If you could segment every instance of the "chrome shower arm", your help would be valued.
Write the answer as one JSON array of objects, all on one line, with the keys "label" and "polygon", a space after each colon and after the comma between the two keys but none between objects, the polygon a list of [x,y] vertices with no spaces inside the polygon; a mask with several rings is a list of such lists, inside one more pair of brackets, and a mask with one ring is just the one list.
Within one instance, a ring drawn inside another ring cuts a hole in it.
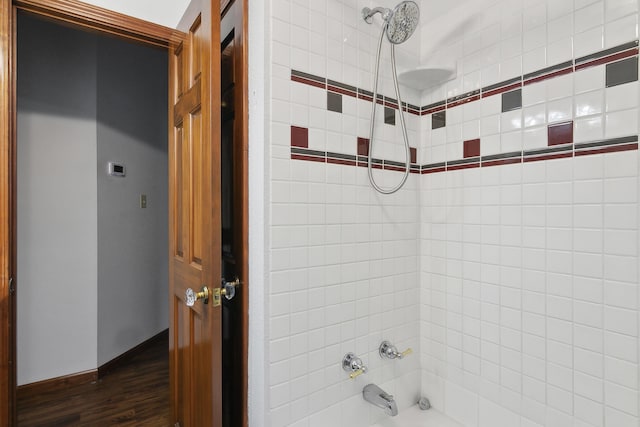
[{"label": "chrome shower arm", "polygon": [[384,21],[388,21],[392,14],[391,9],[381,7],[377,7],[372,9],[367,7],[362,9],[362,16],[365,21],[370,24],[372,23],[372,17],[377,13],[381,14]]}]

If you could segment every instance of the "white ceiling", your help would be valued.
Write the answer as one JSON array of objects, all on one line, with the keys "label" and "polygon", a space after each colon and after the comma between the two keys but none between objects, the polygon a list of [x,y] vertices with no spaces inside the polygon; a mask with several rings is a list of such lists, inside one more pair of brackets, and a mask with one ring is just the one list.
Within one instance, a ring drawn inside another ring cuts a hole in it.
[{"label": "white ceiling", "polygon": [[141,19],[172,28],[175,28],[189,3],[189,0],[82,0],[83,2],[91,4]]}]

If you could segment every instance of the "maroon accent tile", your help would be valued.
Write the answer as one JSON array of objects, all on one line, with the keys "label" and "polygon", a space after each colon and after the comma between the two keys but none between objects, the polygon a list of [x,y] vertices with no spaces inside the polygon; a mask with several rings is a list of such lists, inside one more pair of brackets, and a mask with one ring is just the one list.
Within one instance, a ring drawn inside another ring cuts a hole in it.
[{"label": "maroon accent tile", "polygon": [[355,92],[334,86],[328,85],[326,89],[332,92],[341,94],[353,97],[356,97],[357,95]]},{"label": "maroon accent tile", "polygon": [[360,156],[368,156],[369,144],[369,140],[368,138],[364,138],[358,137],[357,140],[357,154]]},{"label": "maroon accent tile", "polygon": [[309,156],[297,154],[291,154],[291,159],[296,160],[304,160],[309,161],[320,162],[325,163],[326,159],[323,157]]},{"label": "maroon accent tile", "polygon": [[447,104],[447,108],[452,108],[461,105],[471,102],[476,101],[480,99],[480,95],[477,95],[466,98]]},{"label": "maroon accent tile", "polygon": [[369,96],[362,94],[358,94],[358,99],[364,100],[370,102],[372,102],[373,98]]},{"label": "maroon accent tile", "polygon": [[384,165],[384,169],[387,170],[402,172],[405,172],[406,168],[404,167],[400,167],[392,165]]},{"label": "maroon accent tile", "polygon": [[308,79],[302,78],[302,77],[291,75],[291,80],[296,82],[313,86],[320,88],[326,88],[326,85],[323,83]]},{"label": "maroon accent tile", "polygon": [[306,148],[308,148],[308,129],[306,128],[291,126],[291,146]]},{"label": "maroon accent tile", "polygon": [[410,147],[410,163],[415,164],[417,163],[417,149],[413,147]]},{"label": "maroon accent tile", "polygon": [[351,160],[340,159],[332,158],[327,158],[326,161],[328,163],[343,165],[350,166],[356,166],[356,162]]},{"label": "maroon accent tile", "polygon": [[551,146],[564,144],[573,143],[573,121],[557,124],[553,124],[548,126],[548,146]]},{"label": "maroon accent tile", "polygon": [[575,156],[582,156],[587,155],[609,153],[614,152],[627,151],[638,150],[638,143],[634,143],[630,144],[617,145],[595,149],[575,151]]},{"label": "maroon accent tile", "polygon": [[478,168],[480,167],[480,163],[479,161],[477,162],[470,163],[466,164],[454,165],[451,166],[447,165],[446,170],[449,171],[465,169],[474,168]]},{"label": "maroon accent tile", "polygon": [[503,159],[484,162],[480,163],[482,167],[487,167],[503,165],[520,163],[522,162],[522,158],[518,157],[520,158]]},{"label": "maroon accent tile", "polygon": [[384,106],[395,109],[399,109],[397,103],[390,102],[385,100],[384,102]]},{"label": "maroon accent tile", "polygon": [[635,48],[625,51],[621,52],[591,61],[576,65],[575,68],[576,71],[593,66],[599,65],[615,61],[632,56],[639,54],[639,48]]},{"label": "maroon accent tile", "polygon": [[573,157],[573,151],[572,151],[567,152],[554,154],[549,154],[532,157],[525,157],[522,161],[526,163],[530,162],[548,160],[556,159]]},{"label": "maroon accent tile", "polygon": [[463,158],[475,157],[480,156],[480,139],[475,139],[471,140],[467,140],[463,142]]},{"label": "maroon accent tile", "polygon": [[495,95],[499,94],[519,88],[522,86],[522,82],[519,82],[499,88],[490,91],[484,92],[481,95],[482,98],[484,98]]},{"label": "maroon accent tile", "polygon": [[437,173],[446,171],[446,169],[445,167],[441,167],[439,168],[435,168],[422,170],[422,174],[426,174]]},{"label": "maroon accent tile", "polygon": [[572,73],[573,72],[573,68],[565,68],[567,69],[560,70],[544,75],[532,78],[523,82],[523,85],[528,85],[534,83],[540,82],[545,80],[563,75]]},{"label": "maroon accent tile", "polygon": [[436,113],[442,111],[444,111],[446,108],[445,104],[441,106],[435,107],[431,109],[427,110],[421,112],[421,115],[424,115]]}]

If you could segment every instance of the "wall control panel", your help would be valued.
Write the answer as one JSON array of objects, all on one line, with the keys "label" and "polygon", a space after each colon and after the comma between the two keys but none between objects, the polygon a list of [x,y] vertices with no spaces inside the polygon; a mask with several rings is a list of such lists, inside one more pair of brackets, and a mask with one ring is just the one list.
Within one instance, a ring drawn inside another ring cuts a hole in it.
[{"label": "wall control panel", "polygon": [[125,165],[120,163],[114,162],[109,162],[108,165],[108,172],[110,176],[120,177],[124,177],[126,174],[126,170]]}]

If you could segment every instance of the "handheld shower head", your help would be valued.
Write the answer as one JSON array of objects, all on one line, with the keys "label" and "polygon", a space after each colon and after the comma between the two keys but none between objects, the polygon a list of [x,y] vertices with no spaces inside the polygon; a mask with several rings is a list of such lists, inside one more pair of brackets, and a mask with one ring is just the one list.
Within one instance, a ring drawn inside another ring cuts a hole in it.
[{"label": "handheld shower head", "polygon": [[393,10],[386,8],[377,7],[373,9],[365,7],[362,11],[363,18],[367,23],[371,23],[373,14],[380,13],[385,22],[387,39],[394,44],[400,44],[407,40],[414,32],[418,24],[420,14],[418,5],[413,1],[403,1],[396,6]]},{"label": "handheld shower head", "polygon": [[391,59],[391,66],[393,73],[394,88],[397,96],[398,106],[402,105],[395,61],[395,45],[406,41],[413,33],[418,25],[419,15],[419,7],[415,2],[410,0],[399,3],[393,10],[380,7],[372,9],[363,7],[362,16],[367,23],[372,23],[372,16],[380,12],[384,21],[379,38],[374,79],[370,128],[367,169],[370,183],[375,190],[383,194],[393,194],[403,186],[409,176],[410,168],[410,149],[406,126],[402,107],[399,107],[400,119],[405,151],[405,169],[403,177],[398,185],[390,189],[381,188],[375,181],[372,171],[373,167],[372,160],[372,148],[374,144],[374,126],[378,93],[378,83],[380,64],[380,54],[385,32],[390,43]]},{"label": "handheld shower head", "polygon": [[418,5],[412,1],[403,1],[395,7],[390,18],[387,21],[387,28],[386,32],[388,40],[392,43],[397,44],[403,43],[405,41],[413,34],[418,24],[420,14]]}]

